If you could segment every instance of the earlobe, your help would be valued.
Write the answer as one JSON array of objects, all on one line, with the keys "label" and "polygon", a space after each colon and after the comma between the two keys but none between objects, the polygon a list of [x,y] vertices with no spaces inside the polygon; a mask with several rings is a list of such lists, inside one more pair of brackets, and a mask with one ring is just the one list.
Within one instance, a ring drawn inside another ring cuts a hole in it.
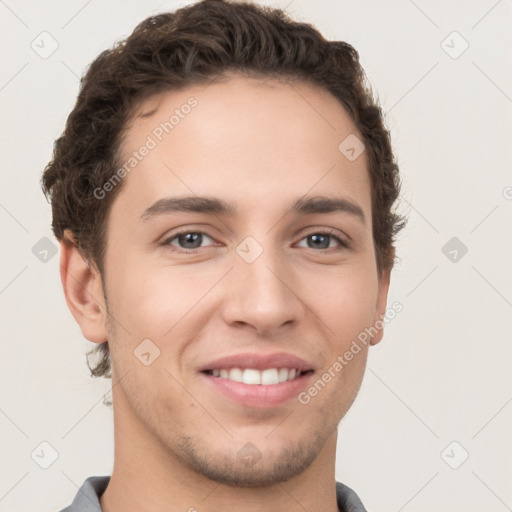
[{"label": "earlobe", "polygon": [[71,233],[66,229],[65,237],[60,243],[61,250],[60,263],[60,274],[66,301],[73,316],[79,325],[85,338],[92,342],[99,343],[107,341],[107,334],[105,326],[106,314],[106,307],[100,275],[96,268],[90,266],[80,251]]}]

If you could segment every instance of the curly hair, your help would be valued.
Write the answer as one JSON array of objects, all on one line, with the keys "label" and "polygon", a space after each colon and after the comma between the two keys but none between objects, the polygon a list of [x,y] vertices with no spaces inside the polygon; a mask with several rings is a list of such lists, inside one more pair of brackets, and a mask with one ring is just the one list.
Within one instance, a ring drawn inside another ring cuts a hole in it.
[{"label": "curly hair", "polygon": [[[366,150],[371,187],[373,234],[378,274],[393,267],[396,257],[394,247],[396,234],[406,225],[406,219],[395,212],[392,207],[399,196],[401,186],[398,166],[393,155],[389,132],[385,127],[382,110],[369,85],[357,51],[347,42],[326,40],[311,24],[294,21],[282,10],[249,3],[224,0],[204,0],[171,12],[152,16],[141,22],[127,38],[101,53],[91,64],[82,78],[76,103],[67,120],[63,134],[55,141],[52,158],[42,175],[42,188],[52,207],[52,228],[57,240],[66,240],[64,230],[70,230],[75,243],[85,258],[95,265],[103,280],[107,220],[111,205],[122,187],[122,182],[100,200],[94,191],[102,188],[112,175],[112,170],[121,167],[120,146],[130,121],[141,104],[155,94],[208,82],[233,72],[253,77],[303,81],[329,91],[345,108],[362,136]],[[100,361],[92,367],[87,363],[93,376],[111,377],[108,340],[86,355],[100,355]]]}]

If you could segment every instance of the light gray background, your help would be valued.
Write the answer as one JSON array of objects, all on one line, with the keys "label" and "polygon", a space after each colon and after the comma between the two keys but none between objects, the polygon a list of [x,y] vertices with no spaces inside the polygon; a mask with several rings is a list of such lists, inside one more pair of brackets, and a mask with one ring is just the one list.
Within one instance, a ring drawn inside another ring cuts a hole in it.
[{"label": "light gray background", "polygon": [[[409,214],[409,225],[399,239],[398,250],[401,261],[392,274],[389,304],[399,300],[405,309],[387,326],[383,342],[370,350],[367,374],[357,401],[341,424],[336,477],[356,490],[369,511],[512,511],[512,423],[511,342],[512,273],[510,268],[512,200],[511,147],[512,139],[512,5],[510,0],[436,2],[423,0],[321,1],[286,0],[273,2],[298,19],[314,23],[328,38],[344,40],[354,45],[386,112],[404,183],[400,211]],[[68,505],[87,476],[111,474],[113,459],[112,412],[101,403],[112,382],[90,378],[83,354],[95,345],[83,339],[66,306],[60,284],[58,254],[43,262],[32,253],[33,246],[45,235],[53,241],[50,209],[39,187],[40,173],[50,158],[53,141],[62,131],[77,94],[79,76],[98,53],[131,32],[136,24],[149,15],[182,6],[188,2],[71,0],[39,2],[0,0],[0,43],[3,50],[0,79],[2,182],[0,189],[1,257],[0,295],[2,341],[0,419],[1,437],[0,511],[56,511]],[[46,440],[60,455],[48,469],[42,469],[30,456]],[[30,47],[40,42],[44,30],[58,42],[58,49],[45,60]],[[469,249],[454,263],[441,250],[455,236]],[[457,31],[470,45],[458,58],[451,58],[464,42],[451,32]],[[448,466],[458,464],[467,450],[469,457],[457,470]]]}]

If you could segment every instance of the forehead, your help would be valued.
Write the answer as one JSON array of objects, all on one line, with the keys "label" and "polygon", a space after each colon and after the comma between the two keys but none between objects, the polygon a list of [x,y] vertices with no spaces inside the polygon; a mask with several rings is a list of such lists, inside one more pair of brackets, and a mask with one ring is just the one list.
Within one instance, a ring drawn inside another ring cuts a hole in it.
[{"label": "forehead", "polygon": [[234,77],[228,80],[159,94],[143,103],[128,127],[121,148],[121,159],[127,170],[123,189],[114,202],[113,208],[122,208],[126,215],[141,214],[149,205],[166,196],[189,195],[209,195],[260,208],[283,204],[283,209],[303,195],[331,194],[337,196],[343,195],[359,203],[368,217],[370,213],[370,185],[365,151],[356,160],[349,160],[338,146],[349,137],[361,137],[345,109],[338,100],[322,88],[301,82],[288,82]]}]

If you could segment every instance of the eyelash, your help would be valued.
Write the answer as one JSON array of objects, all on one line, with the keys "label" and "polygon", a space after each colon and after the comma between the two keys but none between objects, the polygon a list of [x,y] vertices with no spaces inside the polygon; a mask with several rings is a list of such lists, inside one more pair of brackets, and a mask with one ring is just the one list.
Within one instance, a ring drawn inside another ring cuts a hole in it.
[{"label": "eyelash", "polygon": [[[192,233],[205,235],[214,240],[214,238],[205,232],[187,229],[173,234],[172,236],[165,239],[161,244],[163,246],[169,247],[171,251],[186,254],[195,254],[204,247],[193,249],[179,249],[170,245],[170,242],[178,238],[179,236]],[[305,235],[301,239],[301,241],[311,235],[326,235],[332,237],[339,243],[340,247],[334,248],[321,249],[321,251],[340,250],[348,249],[351,247],[349,243],[337,235],[336,232],[325,228],[323,231],[313,231]]]}]

